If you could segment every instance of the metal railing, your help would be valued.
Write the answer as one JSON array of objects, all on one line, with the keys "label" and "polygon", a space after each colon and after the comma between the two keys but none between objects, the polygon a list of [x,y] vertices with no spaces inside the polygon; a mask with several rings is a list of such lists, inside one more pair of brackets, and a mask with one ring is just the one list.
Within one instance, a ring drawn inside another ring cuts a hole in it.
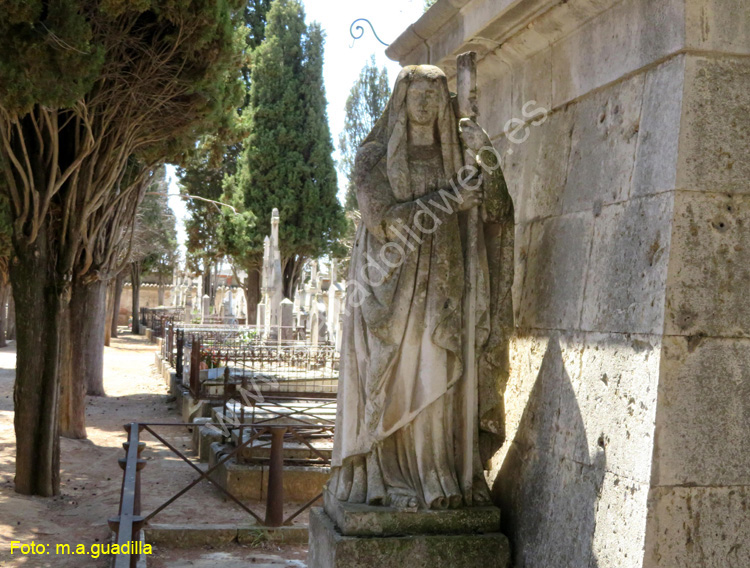
[{"label": "metal railing", "polygon": [[[322,492],[305,503],[289,516],[284,518],[284,491],[283,486],[284,440],[304,441],[317,431],[332,435],[331,426],[292,423],[254,424],[242,424],[239,428],[239,441],[231,451],[221,456],[213,466],[204,471],[176,447],[154,429],[162,427],[199,427],[191,423],[133,423],[124,426],[128,434],[128,442],[124,444],[126,458],[118,460],[124,472],[119,509],[119,515],[108,520],[110,527],[116,534],[116,541],[122,551],[122,545],[140,539],[140,532],[148,522],[205,479],[255,520],[258,525],[266,527],[279,527],[289,524],[302,513],[322,498]],[[141,471],[147,462],[140,457],[145,445],[140,439],[140,433],[144,430],[175,454],[199,474],[197,478],[145,516],[141,514]],[[212,473],[231,459],[238,457],[241,451],[257,441],[265,441],[270,450],[269,457],[263,459],[268,462],[268,485],[264,517],[254,511],[228,490],[209,477]],[[138,555],[128,552],[116,556],[114,568],[134,568],[138,560]],[[330,458],[307,443],[318,455],[317,464],[330,466]],[[204,425],[225,429],[227,424],[209,423]],[[138,550],[131,545],[127,550]]]}]

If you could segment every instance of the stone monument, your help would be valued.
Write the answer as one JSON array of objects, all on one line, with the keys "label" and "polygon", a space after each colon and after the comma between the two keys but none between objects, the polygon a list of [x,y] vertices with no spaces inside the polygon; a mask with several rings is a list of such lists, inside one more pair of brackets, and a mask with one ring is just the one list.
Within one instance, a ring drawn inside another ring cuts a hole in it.
[{"label": "stone monument", "polygon": [[264,311],[265,318],[264,325],[266,334],[271,338],[279,338],[279,327],[281,323],[281,303],[284,298],[283,293],[283,282],[281,268],[281,260],[279,242],[279,224],[280,218],[278,208],[273,208],[271,219],[271,238],[264,242],[264,302],[265,306]]},{"label": "stone monument", "polygon": [[511,554],[506,537],[500,533],[500,510],[492,505],[483,467],[503,440],[503,403],[497,381],[507,374],[507,348],[513,320],[510,290],[513,273],[514,207],[490,140],[476,122],[474,54],[459,55],[460,78],[458,107],[450,95],[445,74],[437,66],[408,66],[400,72],[386,111],[357,152],[354,175],[362,217],[352,253],[349,292],[343,329],[338,407],[331,479],[324,494],[324,507],[311,512],[309,564],[311,568],[405,567],[506,568]]}]

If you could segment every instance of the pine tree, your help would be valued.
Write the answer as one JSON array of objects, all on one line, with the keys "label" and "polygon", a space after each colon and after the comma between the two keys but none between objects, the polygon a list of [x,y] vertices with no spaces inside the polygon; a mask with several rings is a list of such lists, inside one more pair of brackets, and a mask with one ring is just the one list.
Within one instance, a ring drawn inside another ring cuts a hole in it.
[{"label": "pine tree", "polygon": [[255,219],[254,226],[244,238],[254,249],[244,250],[248,268],[261,266],[262,258],[262,237],[270,233],[270,218],[273,207],[279,209],[281,222],[279,235],[284,283],[284,296],[292,298],[305,261],[330,252],[345,227],[342,209],[336,198],[336,173],[332,156],[333,146],[327,120],[325,91],[322,76],[324,35],[317,24],[305,25],[303,7],[297,0],[275,0],[268,15],[265,40],[253,53],[250,100],[248,109],[250,136],[246,139],[237,174],[227,179],[226,188],[228,198],[237,199],[241,195],[246,211],[251,211]]},{"label": "pine tree", "polygon": [[386,68],[378,69],[373,55],[370,62],[363,67],[357,80],[351,90],[345,106],[345,119],[344,130],[339,137],[339,147],[341,158],[339,166],[341,171],[347,179],[347,189],[345,207],[347,211],[358,210],[356,191],[352,182],[352,173],[357,150],[359,146],[374,127],[386,108],[390,94],[388,77]]}]

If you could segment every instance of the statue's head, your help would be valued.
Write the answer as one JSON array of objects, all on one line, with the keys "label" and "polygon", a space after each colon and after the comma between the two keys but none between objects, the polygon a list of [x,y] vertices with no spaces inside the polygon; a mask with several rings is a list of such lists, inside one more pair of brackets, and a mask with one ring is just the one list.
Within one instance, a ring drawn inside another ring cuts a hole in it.
[{"label": "statue's head", "polygon": [[454,112],[446,76],[440,68],[429,65],[416,65],[403,68],[397,78],[387,109],[363,144],[378,141],[386,151],[389,182],[397,198],[411,194],[408,158],[408,126],[410,122],[418,124],[435,124],[436,132],[436,142],[442,151],[445,178],[450,179],[463,165],[458,137],[458,125]]},{"label": "statue's head", "polygon": [[409,120],[417,124],[432,124],[437,118],[440,110],[448,101],[447,81],[443,71],[436,67],[427,65],[405,67],[398,79],[408,79],[408,84],[406,98],[406,107]]}]

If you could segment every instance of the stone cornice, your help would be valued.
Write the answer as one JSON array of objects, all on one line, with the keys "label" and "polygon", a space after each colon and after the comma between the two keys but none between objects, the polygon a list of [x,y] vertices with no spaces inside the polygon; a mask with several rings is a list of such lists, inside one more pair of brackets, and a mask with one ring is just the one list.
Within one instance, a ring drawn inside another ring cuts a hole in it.
[{"label": "stone cornice", "polygon": [[404,65],[426,63],[441,66],[449,75],[453,74],[456,55],[469,50],[476,51],[479,59],[503,47],[503,59],[524,59],[543,49],[580,26],[586,21],[618,4],[620,0],[439,0],[422,17],[403,32],[386,51],[387,57]]}]

